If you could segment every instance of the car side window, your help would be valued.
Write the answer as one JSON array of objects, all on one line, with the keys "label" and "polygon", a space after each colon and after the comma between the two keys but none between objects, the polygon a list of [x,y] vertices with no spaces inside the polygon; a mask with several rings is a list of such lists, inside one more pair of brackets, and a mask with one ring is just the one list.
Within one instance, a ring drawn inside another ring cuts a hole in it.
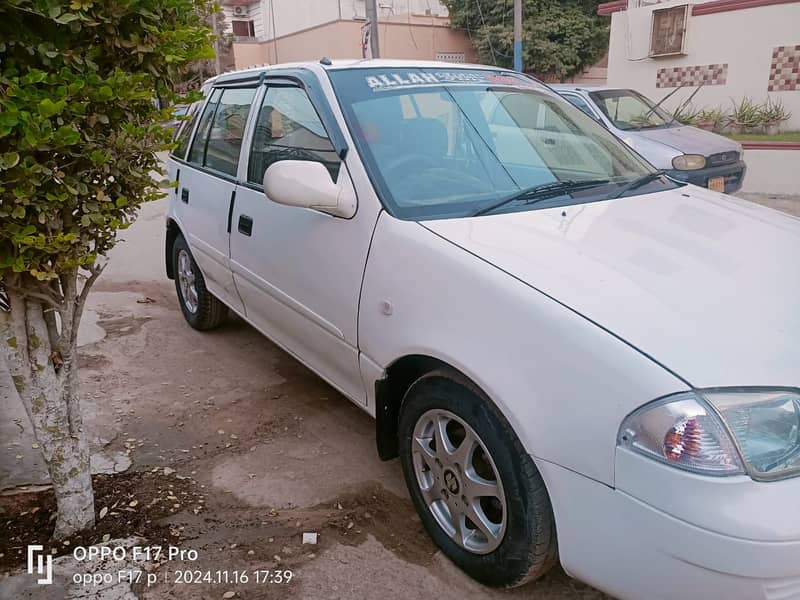
[{"label": "car side window", "polygon": [[255,88],[231,88],[222,90],[218,89],[214,90],[201,119],[189,156],[189,162],[232,176],[236,176],[241,148],[250,107],[255,94]]},{"label": "car side window", "polygon": [[302,160],[318,162],[324,165],[328,170],[332,179],[336,181],[341,162],[314,107],[305,91],[297,87],[269,87],[260,107],[250,153],[248,168],[248,182],[262,186],[265,171],[271,164],[283,160]]},{"label": "car side window", "polygon": [[206,104],[203,112],[189,153],[188,160],[191,163],[202,166],[204,161],[206,143],[213,118],[217,108],[222,91],[221,89],[214,89],[211,94]]},{"label": "car side window", "polygon": [[563,97],[574,106],[593,118],[597,118],[596,117],[592,110],[584,99],[579,96],[571,94],[564,94]]},{"label": "car side window", "polygon": [[192,131],[197,121],[200,111],[201,102],[196,102],[191,105],[187,112],[187,117],[181,125],[175,140],[177,144],[171,155],[182,160],[185,159]]},{"label": "car side window", "polygon": [[224,90],[216,112],[209,132],[205,155],[204,166],[228,175],[235,176],[237,172],[240,153],[249,112],[256,92],[256,88],[232,88]]}]

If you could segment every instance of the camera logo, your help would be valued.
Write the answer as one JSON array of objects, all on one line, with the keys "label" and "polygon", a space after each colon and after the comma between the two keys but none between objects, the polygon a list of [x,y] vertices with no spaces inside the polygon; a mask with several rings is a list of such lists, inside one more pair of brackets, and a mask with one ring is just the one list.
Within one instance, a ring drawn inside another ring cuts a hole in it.
[{"label": "camera logo", "polygon": [[[42,545],[28,545],[27,550],[27,572],[30,574],[44,575],[44,578],[37,579],[37,584],[52,584],[52,555],[43,553],[44,549]],[[36,563],[34,566],[34,555],[36,558]]]}]

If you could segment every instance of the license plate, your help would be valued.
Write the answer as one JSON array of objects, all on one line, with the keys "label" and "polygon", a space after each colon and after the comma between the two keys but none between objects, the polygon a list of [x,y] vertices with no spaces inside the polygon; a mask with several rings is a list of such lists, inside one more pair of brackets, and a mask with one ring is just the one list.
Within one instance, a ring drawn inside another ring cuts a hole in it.
[{"label": "license plate", "polygon": [[715,177],[708,179],[707,188],[715,191],[724,193],[725,189],[725,181],[724,177]]}]

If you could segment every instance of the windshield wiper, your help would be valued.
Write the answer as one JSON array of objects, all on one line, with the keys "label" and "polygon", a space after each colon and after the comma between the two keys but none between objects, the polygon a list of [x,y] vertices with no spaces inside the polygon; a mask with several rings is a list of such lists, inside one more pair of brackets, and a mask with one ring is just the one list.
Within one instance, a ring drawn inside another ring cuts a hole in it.
[{"label": "windshield wiper", "polygon": [[659,170],[642,176],[629,182],[621,187],[615,195],[610,198],[619,198],[625,193],[643,186],[665,175],[664,171]]},{"label": "windshield wiper", "polygon": [[558,196],[573,191],[594,187],[608,183],[608,179],[590,179],[588,180],[564,180],[541,184],[520,190],[511,194],[477,210],[471,216],[480,216],[491,212],[513,202],[521,200],[536,201]]}]

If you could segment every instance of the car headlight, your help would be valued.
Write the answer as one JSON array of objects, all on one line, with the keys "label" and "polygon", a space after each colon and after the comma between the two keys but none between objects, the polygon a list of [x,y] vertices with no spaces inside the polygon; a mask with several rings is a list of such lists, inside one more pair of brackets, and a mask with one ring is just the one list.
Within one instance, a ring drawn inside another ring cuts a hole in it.
[{"label": "car headlight", "polygon": [[705,168],[706,161],[705,157],[701,155],[689,154],[684,154],[676,157],[672,159],[672,164],[675,169],[680,170],[695,170]]},{"label": "car headlight", "polygon": [[686,470],[709,475],[734,475],[747,473],[755,480],[768,480],[800,475],[800,392],[779,389],[718,389],[677,394],[643,406],[629,415],[622,424],[618,437],[619,445]]}]

